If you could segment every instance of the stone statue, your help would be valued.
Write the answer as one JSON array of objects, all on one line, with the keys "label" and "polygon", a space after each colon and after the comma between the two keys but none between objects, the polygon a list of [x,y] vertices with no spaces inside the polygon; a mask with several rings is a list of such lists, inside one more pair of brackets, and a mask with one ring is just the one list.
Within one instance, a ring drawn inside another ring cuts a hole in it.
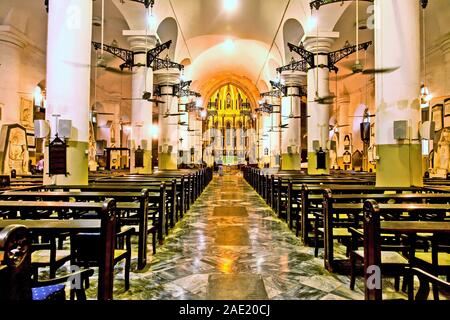
[{"label": "stone statue", "polygon": [[9,129],[9,137],[7,145],[7,157],[5,160],[4,173],[8,174],[14,169],[17,174],[29,174],[29,169],[28,165],[29,161],[29,157],[26,136],[26,131],[21,127],[14,127]]}]

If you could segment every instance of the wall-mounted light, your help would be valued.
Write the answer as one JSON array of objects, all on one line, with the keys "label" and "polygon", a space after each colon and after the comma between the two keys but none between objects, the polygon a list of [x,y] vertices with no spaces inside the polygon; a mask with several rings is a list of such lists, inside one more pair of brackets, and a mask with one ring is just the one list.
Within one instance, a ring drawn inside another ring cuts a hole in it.
[{"label": "wall-mounted light", "polygon": [[159,134],[159,127],[156,125],[150,125],[150,129],[149,127],[150,133],[153,139],[157,139]]},{"label": "wall-mounted light", "polygon": [[132,130],[131,126],[127,125],[124,125],[123,128],[123,130],[127,135],[131,133],[132,131]]},{"label": "wall-mounted light", "polygon": [[201,98],[197,98],[199,99],[196,99],[195,104],[197,108],[199,108],[203,106],[203,100]]},{"label": "wall-mounted light", "polygon": [[155,15],[154,14],[152,8],[148,14],[147,19],[148,28],[151,35],[155,35],[157,30],[157,20]]},{"label": "wall-mounted light", "polygon": [[311,31],[315,29],[317,26],[317,18],[313,16],[312,16],[308,19],[307,24],[307,31]]},{"label": "wall-mounted light", "polygon": [[43,99],[41,86],[37,86],[34,91],[34,105],[40,107],[42,107]]},{"label": "wall-mounted light", "polygon": [[420,104],[422,108],[424,108],[428,107],[431,100],[432,100],[433,96],[434,95],[430,94],[428,87],[424,84],[421,85],[420,94]]}]

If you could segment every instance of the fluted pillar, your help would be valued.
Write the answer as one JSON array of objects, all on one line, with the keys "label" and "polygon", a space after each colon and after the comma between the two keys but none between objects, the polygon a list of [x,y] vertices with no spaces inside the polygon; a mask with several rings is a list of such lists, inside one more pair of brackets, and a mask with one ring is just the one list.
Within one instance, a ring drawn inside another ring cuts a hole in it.
[{"label": "fluted pillar", "polygon": [[[329,174],[330,170],[329,133],[330,104],[324,104],[323,101],[315,101],[317,96],[322,97],[330,96],[329,81],[328,54],[334,41],[340,34],[336,32],[321,32],[318,34],[304,36],[303,41],[305,49],[315,54],[314,59],[316,67],[309,69],[307,74],[308,92],[308,102],[307,106],[308,114],[308,173],[312,175]],[[317,153],[321,148],[325,153],[325,169],[318,168]]]},{"label": "fluted pillar", "polygon": [[154,83],[160,87],[161,100],[165,102],[159,106],[159,126],[160,130],[158,152],[158,166],[159,170],[176,170],[178,161],[179,139],[178,124],[180,120],[180,116],[173,116],[165,117],[166,114],[174,114],[178,113],[178,98],[174,89],[174,86],[179,84],[180,71],[177,69],[162,69],[154,72]]},{"label": "fluted pillar", "polygon": [[[133,67],[132,84],[132,89],[131,124],[132,128],[130,138],[130,173],[135,174],[152,174],[152,127],[153,123],[152,119],[153,107],[151,102],[141,99],[144,92],[153,92],[153,74],[152,69],[146,67],[146,52],[156,46],[158,39],[154,36],[146,36],[145,31],[137,30],[126,30],[122,33],[127,36],[130,44],[130,49],[135,52],[134,59],[135,64],[139,64],[144,66],[137,66]],[[138,148],[143,150],[143,167],[135,167],[135,153]]]},{"label": "fluted pillar", "polygon": [[56,123],[54,115],[59,115],[59,119],[72,120],[71,134],[68,138],[67,161],[67,175],[49,175],[48,147],[46,147],[45,155],[44,184],[69,185],[88,185],[89,103],[90,95],[90,79],[92,16],[92,0],[58,0],[50,3],[48,17],[47,64],[47,103],[46,118],[51,124],[51,139],[54,139],[56,132]]},{"label": "fluted pillar", "polygon": [[[393,72],[376,74],[375,83],[377,113],[376,118],[376,138],[378,155],[376,185],[381,187],[390,186],[406,187],[423,185],[421,157],[421,142],[418,135],[418,128],[421,115],[419,98],[420,86],[420,1],[400,0],[393,1],[375,0],[377,9],[375,31],[375,68],[387,68],[400,67]],[[395,130],[399,135],[394,135]],[[397,130],[393,129],[397,126]]]}]

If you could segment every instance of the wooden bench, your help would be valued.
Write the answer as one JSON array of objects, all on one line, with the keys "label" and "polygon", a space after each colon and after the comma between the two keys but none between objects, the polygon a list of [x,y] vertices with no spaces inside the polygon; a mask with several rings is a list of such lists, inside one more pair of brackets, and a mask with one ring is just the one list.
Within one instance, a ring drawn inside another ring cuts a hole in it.
[{"label": "wooden bench", "polygon": [[[373,266],[381,266],[380,238],[382,233],[404,234],[414,236],[420,233],[429,233],[435,236],[450,234],[450,222],[434,221],[380,221],[383,215],[392,211],[401,210],[406,210],[403,208],[399,209],[399,206],[407,206],[409,205],[387,204],[379,204],[374,200],[369,200],[364,203],[363,209],[364,251],[364,268],[365,290],[365,300],[382,300],[382,280],[378,281],[378,286],[367,285],[373,281]],[[427,205],[420,204],[410,205],[415,206],[418,210],[422,207],[428,210],[432,209]],[[446,204],[440,208],[436,207],[437,210],[449,210],[450,206]],[[412,299],[413,293],[411,284],[408,291],[409,298]],[[410,258],[414,256],[414,249],[413,247]]]},{"label": "wooden bench", "polygon": [[103,192],[97,191],[73,192],[57,192],[45,191],[41,192],[31,191],[23,191],[19,192],[15,191],[6,192],[0,195],[0,200],[29,201],[69,201],[71,198],[78,202],[89,201],[103,201],[108,198],[114,198],[118,203],[119,218],[121,225],[130,226],[138,226],[136,233],[138,237],[138,249],[137,268],[140,270],[146,266],[147,256],[147,248],[148,234],[152,233],[152,241],[153,253],[156,253],[156,237],[157,227],[153,225],[148,226],[148,221],[149,201],[159,201],[161,194],[160,192],[150,194],[146,188],[139,192]]},{"label": "wooden bench", "polygon": [[[341,214],[352,215],[356,219],[351,222],[356,229],[363,218],[358,217],[363,213],[363,203],[334,203],[328,189],[324,201],[323,211],[324,255],[324,265],[329,271],[341,271],[342,264],[334,259],[334,233],[335,217]],[[384,218],[390,220],[399,220],[401,214],[406,213],[410,216],[402,219],[418,220],[416,219],[431,219],[443,221],[446,210],[450,210],[450,204],[409,203],[411,198],[400,194],[398,195],[383,195],[387,197],[378,196],[378,200],[387,201],[393,198],[402,203],[389,204],[383,203],[379,206],[389,206],[389,211],[384,212]],[[426,194],[423,194],[422,200],[428,199]],[[446,201],[450,199],[449,197],[445,197]]]},{"label": "wooden bench", "polygon": [[[51,220],[0,220],[0,230],[11,225],[23,225],[35,234],[45,236],[50,236],[54,237],[62,233],[77,234],[81,232],[100,232],[100,245],[101,253],[99,257],[98,296],[98,300],[112,300],[113,296],[114,258],[114,250],[116,238],[117,218],[115,200],[109,199],[101,203],[90,204],[90,208],[96,210],[99,214],[100,219]],[[27,273],[25,276],[10,274],[14,281],[9,283],[6,290],[14,293],[16,299],[21,300],[29,295],[28,289],[30,276]],[[19,270],[14,271],[23,272],[29,272],[29,270]]]},{"label": "wooden bench", "polygon": [[[157,186],[144,186],[149,192],[148,201],[148,217],[152,219],[158,231],[158,239],[161,245],[163,243],[165,236],[168,232],[169,226],[167,208],[169,205],[167,199],[166,184],[160,184]],[[123,192],[125,188],[129,192],[141,192],[143,187],[142,185],[137,186],[129,185],[122,185],[94,184],[93,185],[83,186],[44,186],[37,188],[27,189],[26,192],[47,192],[45,191],[53,192],[57,191],[66,192],[70,192],[76,190],[75,192],[104,192],[107,194],[113,194],[119,192]]]},{"label": "wooden bench", "polygon": [[[383,194],[386,192],[393,192],[397,193],[408,192],[418,192],[422,190],[421,188],[412,187],[410,188],[401,188],[395,187],[381,188],[373,186],[363,185],[308,185],[304,184],[301,186],[292,186],[291,196],[287,199],[291,201],[288,205],[293,210],[297,210],[296,219],[297,219],[296,228],[297,237],[299,234],[305,246],[310,244],[310,232],[315,231],[310,229],[311,223],[315,218],[315,213],[322,212],[322,208],[324,191],[328,189],[332,191],[334,195],[341,194],[343,195],[348,194],[360,195],[369,194]],[[293,207],[295,203],[296,208]]]}]

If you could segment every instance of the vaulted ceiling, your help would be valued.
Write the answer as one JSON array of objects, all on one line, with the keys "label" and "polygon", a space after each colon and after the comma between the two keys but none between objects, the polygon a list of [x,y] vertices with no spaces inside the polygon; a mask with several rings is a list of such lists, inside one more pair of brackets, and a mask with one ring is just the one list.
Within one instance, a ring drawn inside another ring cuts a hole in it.
[{"label": "vaulted ceiling", "polygon": [[[269,80],[275,76],[275,68],[288,63],[292,55],[287,49],[287,42],[298,42],[302,35],[314,30],[308,30],[311,15],[318,15],[318,26],[321,31],[340,31],[340,37],[334,45],[335,50],[340,47],[348,40],[351,44],[355,42],[355,4],[347,1],[321,7],[319,11],[311,11],[308,0],[236,0],[237,7],[229,12],[224,9],[224,2],[230,0],[156,0],[153,10],[156,20],[156,30],[161,40],[174,40],[170,57],[187,65],[185,75],[194,81],[192,89],[198,90],[205,96],[225,83],[232,81],[253,95],[256,101],[258,93],[270,89]],[[26,34],[40,48],[45,52],[46,46],[46,15],[43,0],[1,0],[0,5],[0,24],[11,24]],[[105,0],[105,42],[110,43],[114,38],[122,48],[130,46],[122,34],[123,30],[145,30],[147,23],[147,11],[143,5],[129,0]],[[427,43],[430,48],[444,35],[450,32],[448,1],[444,0],[431,1],[427,10]],[[368,10],[369,3],[361,0],[360,19],[366,19],[370,14]],[[373,30],[360,31],[361,41],[373,40]],[[101,0],[94,0],[94,17],[101,18]],[[100,27],[93,27],[93,40],[100,40]],[[373,62],[373,50],[368,50],[367,65]],[[351,60],[346,60],[341,67],[344,71],[351,64]]]}]

